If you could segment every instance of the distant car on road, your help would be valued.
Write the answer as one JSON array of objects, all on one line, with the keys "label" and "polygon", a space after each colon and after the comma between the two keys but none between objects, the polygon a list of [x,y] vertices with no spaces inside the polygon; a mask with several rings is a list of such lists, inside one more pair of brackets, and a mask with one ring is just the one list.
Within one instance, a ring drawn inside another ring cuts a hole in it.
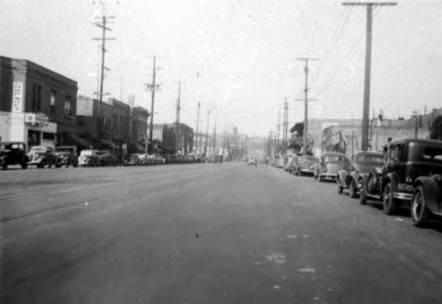
[{"label": "distant car on road", "polygon": [[343,169],[338,171],[337,182],[338,194],[342,193],[344,189],[349,189],[349,196],[353,198],[357,196],[362,183],[362,175],[366,175],[372,172],[381,172],[383,164],[383,157],[382,153],[372,152],[359,152],[355,154],[351,167],[347,169]]},{"label": "distant car on road", "polygon": [[59,146],[55,147],[55,153],[57,157],[57,166],[63,166],[63,165],[67,167],[71,166],[76,167],[78,166],[78,160],[77,147],[75,146]]},{"label": "distant car on road", "polygon": [[332,180],[336,180],[339,169],[340,170],[346,169],[350,167],[350,162],[348,158],[344,154],[335,152],[327,152],[322,155],[318,164],[316,164],[314,171],[314,178],[320,182],[325,179]]},{"label": "distant car on road", "polygon": [[390,215],[395,213],[400,205],[407,204],[410,206],[411,218],[414,226],[421,226],[428,220],[431,214],[442,215],[442,142],[434,140],[414,139],[415,138],[395,141],[391,142],[384,147],[384,161],[382,171],[377,174],[370,174],[364,177],[360,193],[360,200],[361,204],[365,204],[368,199],[377,199],[382,201],[384,213]]},{"label": "distant car on road", "polygon": [[295,160],[292,166],[292,172],[296,175],[313,175],[314,173],[315,168],[319,163],[319,159],[316,157],[309,155],[299,155]]},{"label": "distant car on road", "polygon": [[43,168],[47,165],[49,169],[53,166],[58,167],[57,164],[57,157],[55,153],[55,149],[51,146],[33,146],[28,154],[28,158],[30,159],[28,165],[34,165],[38,168]]},{"label": "distant car on road", "polygon": [[252,157],[249,157],[247,160],[247,164],[248,166],[251,165],[257,166],[258,162],[256,158]]},{"label": "distant car on road", "polygon": [[3,170],[7,169],[9,165],[15,165],[19,164],[23,169],[27,169],[29,159],[26,153],[26,144],[22,142],[3,142],[0,146],[0,166]]}]

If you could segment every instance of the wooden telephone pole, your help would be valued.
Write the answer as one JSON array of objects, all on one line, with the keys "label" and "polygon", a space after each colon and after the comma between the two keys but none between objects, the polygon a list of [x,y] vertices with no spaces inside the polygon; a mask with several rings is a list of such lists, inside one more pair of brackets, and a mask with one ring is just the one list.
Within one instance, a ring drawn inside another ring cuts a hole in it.
[{"label": "wooden telephone pole", "polygon": [[362,125],[361,148],[362,151],[367,151],[369,146],[369,115],[370,93],[371,71],[371,61],[372,39],[372,27],[373,11],[373,7],[378,6],[393,6],[397,5],[397,2],[360,2],[357,1],[353,2],[343,2],[342,4],[345,6],[366,6],[366,42],[365,65],[364,94],[363,99],[363,110]]},{"label": "wooden telephone pole", "polygon": [[319,59],[306,57],[304,58],[296,58],[296,60],[305,62],[304,73],[305,71],[305,78],[304,99],[304,117],[303,138],[303,152],[305,155],[307,151],[308,131],[308,103],[309,101],[313,101],[315,99],[309,99],[308,94],[309,89],[308,85],[308,81],[309,67],[308,65],[309,61],[315,61]]}]

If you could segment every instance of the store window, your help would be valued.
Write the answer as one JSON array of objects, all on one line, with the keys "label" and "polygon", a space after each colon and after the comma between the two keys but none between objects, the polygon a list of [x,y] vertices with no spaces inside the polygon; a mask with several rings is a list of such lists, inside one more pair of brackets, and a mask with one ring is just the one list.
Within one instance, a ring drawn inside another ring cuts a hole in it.
[{"label": "store window", "polygon": [[41,144],[41,132],[39,131],[32,130],[28,130],[28,147],[36,146]]}]

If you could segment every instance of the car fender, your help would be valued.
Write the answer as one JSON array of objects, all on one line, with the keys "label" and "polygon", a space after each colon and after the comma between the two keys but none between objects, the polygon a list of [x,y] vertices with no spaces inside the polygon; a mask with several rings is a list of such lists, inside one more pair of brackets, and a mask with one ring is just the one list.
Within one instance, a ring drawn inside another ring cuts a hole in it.
[{"label": "car fender", "polygon": [[439,211],[440,206],[439,205],[442,200],[442,175],[435,175],[431,176],[422,176],[416,179],[413,185],[415,190],[417,186],[421,186],[423,189],[423,193],[424,199],[427,205],[427,207],[431,212]]},{"label": "car fender", "polygon": [[381,194],[383,193],[385,185],[388,183],[391,183],[391,188],[393,192],[397,191],[397,177],[396,173],[392,172],[391,172],[386,175],[386,176],[383,180],[381,186]]}]

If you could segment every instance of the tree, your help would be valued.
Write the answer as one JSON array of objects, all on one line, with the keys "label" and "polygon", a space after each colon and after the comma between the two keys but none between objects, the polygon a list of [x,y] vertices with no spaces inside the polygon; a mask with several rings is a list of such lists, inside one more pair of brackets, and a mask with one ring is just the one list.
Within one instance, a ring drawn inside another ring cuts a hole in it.
[{"label": "tree", "polygon": [[442,140],[442,115],[438,115],[433,121],[429,129],[430,133],[429,137],[431,138],[429,139]]}]

